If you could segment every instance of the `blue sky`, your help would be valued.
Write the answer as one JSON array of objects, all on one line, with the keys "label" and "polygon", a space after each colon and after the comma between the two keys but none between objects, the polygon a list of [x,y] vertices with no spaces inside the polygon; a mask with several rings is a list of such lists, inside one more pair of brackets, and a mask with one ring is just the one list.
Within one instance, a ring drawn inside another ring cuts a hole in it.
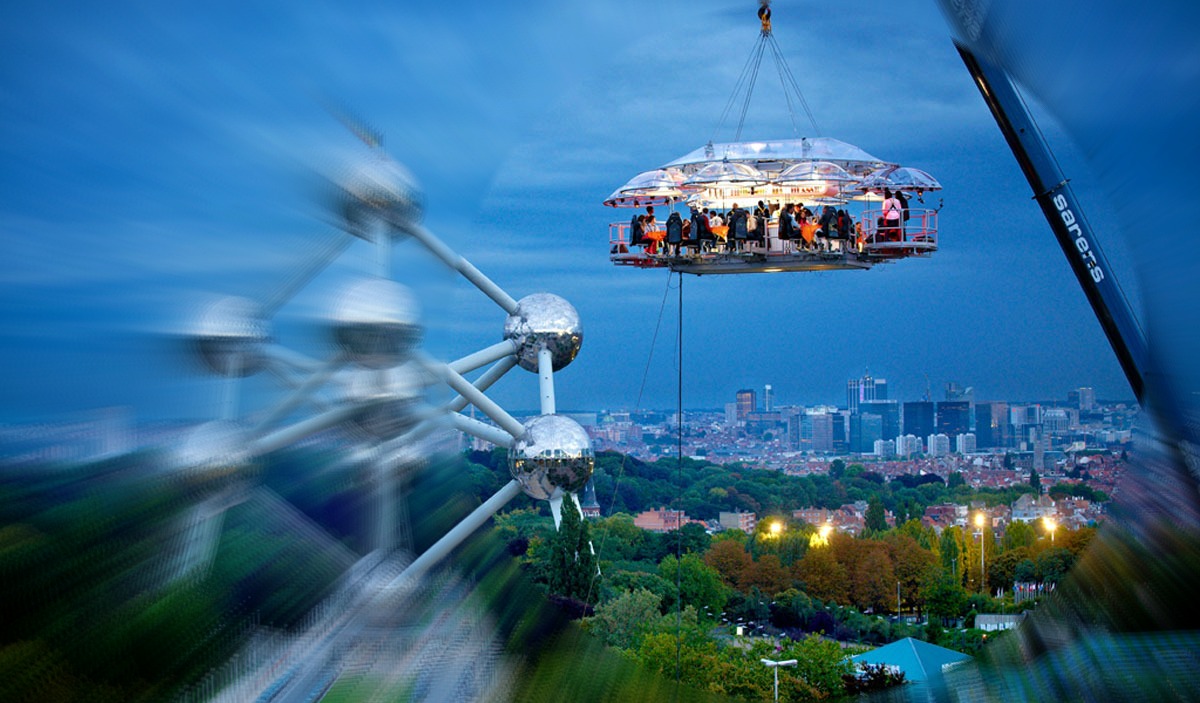
[{"label": "blue sky", "polygon": [[[616,269],[607,262],[607,226],[630,212],[603,208],[599,201],[634,174],[676,158],[708,141],[757,34],[756,3],[709,0],[649,4],[622,0],[603,3],[442,4],[242,2],[170,7],[157,3],[6,5],[0,12],[0,284],[2,396],[0,418],[8,421],[122,404],[147,418],[214,415],[218,385],[193,373],[160,334],[183,327],[199,301],[225,293],[266,300],[334,234],[318,173],[332,170],[359,147],[322,105],[341,104],[385,135],[385,145],[424,188],[427,226],[516,297],[547,290],[573,301],[585,322],[584,350],[558,378],[559,408],[633,408],[668,280],[666,272]],[[1002,138],[950,43],[950,29],[933,2],[819,4],[776,1],[776,36],[823,132],[881,157],[928,170],[945,185],[940,252],[930,260],[903,262],[862,272],[685,279],[685,406],[716,408],[740,388],[773,384],[779,402],[844,402],[845,381],[869,369],[903,399],[920,397],[928,374],[936,398],[949,380],[975,387],[978,399],[1061,399],[1070,388],[1092,384],[1101,398],[1131,397],[1124,378]],[[1193,267],[1178,263],[1168,287],[1124,235],[1139,206],[1109,197],[1118,167],[1111,122],[1098,121],[1061,75],[1088,75],[1090,58],[1157,48],[1151,40],[1104,43],[1114,21],[1092,22],[1093,44],[1076,44],[1067,58],[1035,50],[1029,80],[1036,110],[1134,303],[1179,293]],[[498,340],[504,314],[408,241],[395,247],[395,272],[422,297],[429,351],[450,359]],[[370,248],[360,241],[279,313],[275,337],[317,355],[328,353],[321,321],[337,287],[371,270]],[[675,295],[670,291],[642,407],[673,407]],[[766,64],[744,132],[755,139],[792,136],[785,102]],[[1186,39],[1181,59],[1149,83],[1160,89],[1147,100],[1166,100],[1180,82],[1195,85],[1194,40]],[[509,408],[536,407],[536,381],[518,370],[496,387],[494,397]],[[1128,64],[1100,65],[1130,93],[1145,82],[1133,52]],[[1165,146],[1140,131],[1146,170]],[[1163,117],[1185,125],[1190,104]],[[1035,26],[1034,46],[1057,46]],[[1195,349],[1186,338],[1167,349]],[[1070,138],[1043,104],[1062,117]]]}]

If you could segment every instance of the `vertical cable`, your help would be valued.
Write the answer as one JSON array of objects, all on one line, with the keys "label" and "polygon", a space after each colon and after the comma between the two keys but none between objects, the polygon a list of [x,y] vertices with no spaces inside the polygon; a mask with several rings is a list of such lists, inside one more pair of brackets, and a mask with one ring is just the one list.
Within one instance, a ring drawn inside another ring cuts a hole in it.
[{"label": "vertical cable", "polygon": [[679,271],[678,294],[677,361],[677,461],[676,514],[678,518],[676,533],[676,557],[677,561],[676,578],[676,597],[677,601],[676,626],[677,643],[676,662],[676,693],[681,676],[682,620],[682,594],[681,590],[682,564],[682,494],[683,488],[682,465],[682,397],[683,363],[683,273]]}]

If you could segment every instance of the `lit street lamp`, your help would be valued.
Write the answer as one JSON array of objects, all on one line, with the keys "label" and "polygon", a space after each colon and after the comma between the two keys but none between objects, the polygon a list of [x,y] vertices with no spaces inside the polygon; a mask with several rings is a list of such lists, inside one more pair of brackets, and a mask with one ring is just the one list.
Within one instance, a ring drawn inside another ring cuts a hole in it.
[{"label": "lit street lamp", "polygon": [[1053,545],[1055,532],[1057,525],[1056,521],[1052,518],[1046,516],[1043,520],[1044,525],[1046,529],[1049,533],[1051,538],[1052,545]]},{"label": "lit street lamp", "polygon": [[776,661],[763,658],[760,661],[766,666],[773,669],[774,673],[774,701],[778,703],[779,698],[778,693],[778,667],[794,666],[798,663],[796,659],[780,661]]},{"label": "lit street lamp", "polygon": [[777,520],[772,522],[769,528],[771,535],[777,537],[781,534],[783,530],[783,523]]}]

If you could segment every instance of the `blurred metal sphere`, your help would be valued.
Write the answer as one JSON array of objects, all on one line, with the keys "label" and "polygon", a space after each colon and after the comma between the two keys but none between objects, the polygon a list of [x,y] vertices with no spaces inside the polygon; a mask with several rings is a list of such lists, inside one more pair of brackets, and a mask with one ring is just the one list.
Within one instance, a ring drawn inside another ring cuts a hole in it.
[{"label": "blurred metal sphere", "polygon": [[202,424],[188,432],[175,453],[175,465],[186,472],[209,473],[233,472],[249,464],[250,460],[245,433],[238,425],[228,421],[213,421]]},{"label": "blurred metal sphere", "polygon": [[376,369],[397,366],[405,361],[419,342],[422,330],[418,323],[420,306],[407,288],[393,281],[379,278],[356,281],[341,292],[333,317],[333,332],[335,340],[353,362],[365,367]]},{"label": "blurred metal sphere", "polygon": [[265,364],[264,346],[269,340],[268,322],[262,317],[259,307],[253,301],[237,297],[225,297],[208,306],[201,315],[195,326],[188,334],[205,365],[218,375],[242,377],[250,375],[260,370]]},{"label": "blurred metal sphere", "polygon": [[541,415],[524,422],[525,431],[508,452],[510,473],[521,485],[525,493],[536,499],[548,499],[560,492],[577,492],[583,489],[592,474],[594,466],[594,454],[590,440],[585,430],[574,420],[562,415]]},{"label": "blurred metal sphere", "polygon": [[412,428],[417,422],[417,411],[421,406],[424,389],[430,383],[411,363],[396,368],[384,369],[359,369],[350,371],[344,399],[357,409],[351,420],[354,429],[370,438],[379,439],[391,439]]},{"label": "blurred metal sphere", "polygon": [[583,337],[582,325],[577,312],[571,304],[559,296],[547,293],[536,293],[518,300],[518,309],[506,319],[504,327],[504,339],[513,340],[519,345],[516,354],[519,365],[528,371],[538,372],[538,351],[544,345],[551,351],[553,369],[557,371],[569,364],[578,355]]},{"label": "blurred metal sphere", "polygon": [[381,153],[371,153],[356,161],[339,183],[340,204],[339,209],[347,230],[357,236],[366,237],[371,227],[377,223],[383,223],[394,233],[400,228],[419,223],[423,215],[422,193],[414,178],[406,168]]}]

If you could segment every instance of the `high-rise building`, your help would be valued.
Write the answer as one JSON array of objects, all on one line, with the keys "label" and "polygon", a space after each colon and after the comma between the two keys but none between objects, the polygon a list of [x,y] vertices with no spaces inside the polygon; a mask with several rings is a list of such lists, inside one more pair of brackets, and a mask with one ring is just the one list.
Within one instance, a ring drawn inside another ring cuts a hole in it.
[{"label": "high-rise building", "polygon": [[736,402],[725,403],[725,424],[730,427],[735,426],[738,422],[738,407]]},{"label": "high-rise building", "polygon": [[935,403],[928,401],[920,401],[916,402],[907,402],[903,403],[902,431],[906,434],[910,434],[923,438],[935,432]]},{"label": "high-rise building", "polygon": [[[810,415],[812,440],[811,450],[815,452],[834,452],[834,436],[833,432],[835,416],[828,413],[815,413]],[[840,421],[841,417],[836,418]]]},{"label": "high-rise building", "polygon": [[977,446],[981,448],[989,448],[998,446],[995,441],[996,433],[996,424],[992,412],[993,404],[989,402],[975,404],[975,421],[974,432],[976,436]]},{"label": "high-rise building", "polygon": [[871,413],[881,416],[881,438],[886,439],[894,439],[901,434],[900,413],[900,407],[898,402],[894,400],[883,400],[877,399],[869,401],[861,401],[859,405],[860,413]]},{"label": "high-rise building", "polygon": [[953,437],[959,434],[964,434],[970,431],[970,402],[965,400],[957,401],[944,401],[937,404],[937,414],[936,425],[938,433]]},{"label": "high-rise building", "polygon": [[1094,389],[1090,387],[1079,387],[1078,392],[1079,398],[1078,409],[1083,412],[1090,412],[1095,409],[1096,401]]},{"label": "high-rise building", "polygon": [[757,404],[755,391],[752,389],[743,389],[736,392],[737,414],[739,421],[745,421],[748,415],[757,411]]},{"label": "high-rise building", "polygon": [[955,446],[957,454],[966,454],[976,452],[976,436],[972,433],[956,434]]},{"label": "high-rise building", "polygon": [[[859,412],[859,403],[863,401],[872,401],[877,399],[876,388],[877,380],[866,374],[860,379],[850,379],[847,383],[847,408],[851,414]],[[886,380],[880,379],[884,385],[884,392],[886,396]]]},{"label": "high-rise building", "polygon": [[774,408],[774,399],[772,386],[770,384],[766,384],[764,390],[764,412],[771,413]]},{"label": "high-rise building", "polygon": [[912,434],[906,434],[897,438],[896,445],[896,454],[902,457],[907,457],[913,454],[921,453],[925,450],[922,439]]},{"label": "high-rise building", "polygon": [[892,457],[896,455],[896,444],[895,440],[875,440],[873,447],[873,453],[878,456],[883,457]]},{"label": "high-rise building", "polygon": [[950,454],[950,440],[948,436],[941,433],[929,435],[927,439],[927,454],[931,457],[944,456]]},{"label": "high-rise building", "polygon": [[888,383],[886,379],[878,378],[874,380],[874,400],[888,400]]},{"label": "high-rise building", "polygon": [[855,453],[866,454],[874,452],[874,442],[882,438],[882,418],[878,415],[871,413],[859,413],[850,417],[850,452]]},{"label": "high-rise building", "polygon": [[847,421],[848,412],[837,412],[829,414],[832,420],[833,450],[834,454],[843,454],[849,451],[849,447]]}]

